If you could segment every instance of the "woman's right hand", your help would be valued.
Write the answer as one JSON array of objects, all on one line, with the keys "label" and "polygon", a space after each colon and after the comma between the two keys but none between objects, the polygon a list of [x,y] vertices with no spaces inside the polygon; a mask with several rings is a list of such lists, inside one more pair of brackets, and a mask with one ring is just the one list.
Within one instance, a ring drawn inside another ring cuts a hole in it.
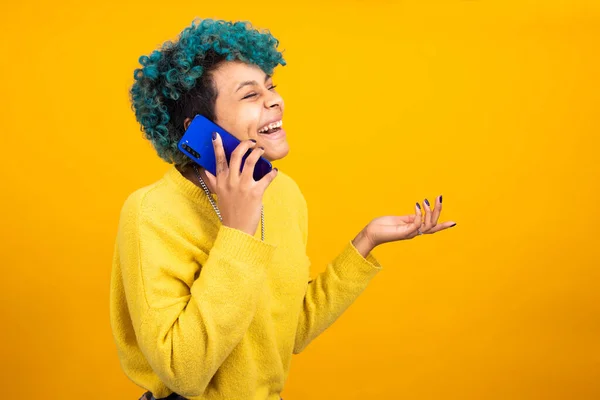
[{"label": "woman's right hand", "polygon": [[[217,133],[213,138],[213,144],[216,160],[216,176],[207,171],[205,171],[211,185],[218,197],[218,205],[224,225],[244,232],[253,236],[257,230],[261,215],[262,200],[265,191],[276,176],[278,172],[275,168],[258,181],[254,181],[253,174],[255,165],[265,149],[256,146],[256,142],[252,140],[242,141],[232,153],[229,166],[228,165],[220,135]],[[241,162],[244,155],[253,147],[255,147],[246,159],[242,172],[240,173]]]}]

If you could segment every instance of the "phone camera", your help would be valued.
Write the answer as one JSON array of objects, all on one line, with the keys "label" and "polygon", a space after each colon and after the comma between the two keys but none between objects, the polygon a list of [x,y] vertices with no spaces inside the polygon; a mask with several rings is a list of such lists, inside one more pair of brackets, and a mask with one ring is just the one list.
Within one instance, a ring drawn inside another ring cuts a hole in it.
[{"label": "phone camera", "polygon": [[184,143],[182,144],[182,148],[197,158],[200,158],[200,154],[192,148],[188,144]]}]

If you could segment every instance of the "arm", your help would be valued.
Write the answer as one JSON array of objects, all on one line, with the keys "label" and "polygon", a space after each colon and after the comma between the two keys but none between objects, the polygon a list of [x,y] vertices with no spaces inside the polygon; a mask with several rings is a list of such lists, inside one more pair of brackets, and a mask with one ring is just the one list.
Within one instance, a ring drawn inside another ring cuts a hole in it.
[{"label": "arm", "polygon": [[[370,253],[372,249],[380,244],[402,240],[411,239],[422,234],[432,234],[457,225],[452,221],[437,224],[442,206],[442,196],[436,198],[436,208],[432,210],[428,201],[424,201],[425,214],[423,218],[420,204],[416,202],[414,215],[398,216],[387,216],[376,218],[367,225],[333,262],[329,264],[325,272],[319,274],[316,279],[309,281],[303,304],[303,308],[299,319],[294,350],[295,354],[299,353],[316,337],[335,321],[352,303],[366,287],[369,282],[381,268],[377,261]],[[301,220],[305,245],[307,241],[307,216],[305,200],[300,208],[303,212]]]},{"label": "arm", "polygon": [[[369,253],[370,249],[359,236],[352,242],[348,242],[342,252],[327,266],[326,270],[308,283],[298,322],[293,353],[298,354],[304,350],[308,344],[335,322],[341,315],[356,299],[364,290],[372,279],[382,268],[376,259]],[[302,196],[300,210],[302,211],[300,221],[303,232],[304,243],[306,247],[308,222],[306,202]],[[362,255],[360,251],[365,252],[366,257]]]},{"label": "arm", "polygon": [[[238,230],[222,226],[208,255],[168,225],[154,222],[149,218],[137,217],[133,222],[126,224],[119,238],[125,290],[135,330],[138,345],[154,371],[169,388],[186,397],[200,395],[204,390],[219,367],[243,338],[255,313],[257,302],[266,280],[266,269],[275,248]],[[198,263],[202,265],[198,276]]]}]

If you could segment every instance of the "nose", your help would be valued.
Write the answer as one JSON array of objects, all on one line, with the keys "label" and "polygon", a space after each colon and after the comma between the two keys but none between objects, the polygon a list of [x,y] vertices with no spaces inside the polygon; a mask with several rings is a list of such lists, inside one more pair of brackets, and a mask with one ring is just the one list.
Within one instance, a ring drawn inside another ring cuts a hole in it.
[{"label": "nose", "polygon": [[276,93],[272,93],[272,95],[266,100],[265,105],[268,109],[272,108],[277,107],[281,108],[282,106],[283,101],[282,97],[278,94]]}]

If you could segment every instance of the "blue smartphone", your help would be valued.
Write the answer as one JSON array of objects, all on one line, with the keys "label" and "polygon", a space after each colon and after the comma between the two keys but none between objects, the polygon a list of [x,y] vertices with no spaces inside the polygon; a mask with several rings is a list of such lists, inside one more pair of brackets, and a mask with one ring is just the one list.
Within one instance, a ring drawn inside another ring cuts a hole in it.
[{"label": "blue smartphone", "polygon": [[[228,165],[229,165],[232,152],[234,151],[241,142],[234,136],[207,118],[199,114],[194,117],[178,144],[179,150],[196,163],[207,170],[212,174],[216,176],[216,159],[212,139],[212,132],[218,132],[221,137],[226,158]],[[255,165],[253,177],[256,182],[261,179],[273,169],[272,164],[264,158],[260,157]],[[243,170],[244,162],[253,149],[250,149],[243,157],[240,168],[240,172]]]}]

